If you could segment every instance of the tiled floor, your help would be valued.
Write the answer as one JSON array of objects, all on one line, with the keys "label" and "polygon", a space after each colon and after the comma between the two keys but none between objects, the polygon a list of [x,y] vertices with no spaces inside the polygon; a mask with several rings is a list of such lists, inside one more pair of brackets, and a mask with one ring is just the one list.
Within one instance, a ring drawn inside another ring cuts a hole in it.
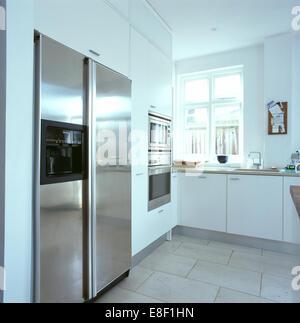
[{"label": "tiled floor", "polygon": [[292,268],[300,265],[300,257],[251,248],[212,241],[208,241],[182,236],[176,234],[171,242],[166,242],[145,259],[136,267],[131,272],[130,276],[100,298],[97,302],[102,303],[195,303],[266,303],[279,302],[300,303],[300,292],[293,291],[291,285],[293,277],[291,273]]}]

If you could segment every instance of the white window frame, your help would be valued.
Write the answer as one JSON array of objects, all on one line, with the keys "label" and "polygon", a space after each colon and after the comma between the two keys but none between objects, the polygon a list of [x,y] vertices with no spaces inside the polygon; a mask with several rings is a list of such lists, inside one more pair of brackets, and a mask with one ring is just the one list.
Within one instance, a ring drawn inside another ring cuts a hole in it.
[{"label": "white window frame", "polygon": [[[205,162],[212,165],[220,165],[218,164],[215,152],[215,127],[214,108],[218,106],[235,105],[239,105],[240,107],[239,145],[239,155],[235,156],[230,156],[228,165],[239,165],[243,163],[244,153],[244,70],[243,66],[236,66],[232,67],[211,70],[189,74],[183,74],[178,76],[178,87],[179,89],[178,94],[177,117],[179,117],[177,121],[183,137],[182,144],[182,155],[185,160],[193,160]],[[208,116],[209,120],[208,129],[208,148],[209,150],[207,155],[200,155],[190,154],[192,155],[185,154],[185,141],[184,134],[186,129],[185,118],[186,110],[192,109],[194,108],[208,108]],[[215,78],[219,76],[225,76],[235,75],[240,73],[242,91],[240,99],[233,98],[225,99],[217,99],[214,97],[215,93]],[[209,102],[194,103],[189,103],[185,102],[185,83],[195,80],[199,80],[202,79],[209,79]]]}]

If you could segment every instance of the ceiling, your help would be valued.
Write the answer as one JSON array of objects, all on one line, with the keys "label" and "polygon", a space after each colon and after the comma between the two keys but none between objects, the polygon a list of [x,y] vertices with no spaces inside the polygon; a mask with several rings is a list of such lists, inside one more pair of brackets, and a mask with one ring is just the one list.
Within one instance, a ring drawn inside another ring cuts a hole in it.
[{"label": "ceiling", "polygon": [[[178,60],[220,52],[262,43],[265,37],[285,32],[291,31],[291,22],[293,18],[291,12],[293,7],[300,4],[300,0],[147,0],[151,5],[171,28],[174,36],[174,59]],[[213,31],[214,27],[217,31]]]}]

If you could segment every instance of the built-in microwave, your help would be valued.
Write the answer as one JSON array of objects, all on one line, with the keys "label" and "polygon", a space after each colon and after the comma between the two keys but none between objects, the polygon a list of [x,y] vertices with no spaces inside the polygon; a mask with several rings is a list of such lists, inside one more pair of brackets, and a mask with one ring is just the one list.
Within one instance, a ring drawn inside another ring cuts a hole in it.
[{"label": "built-in microwave", "polygon": [[149,114],[149,151],[155,152],[170,151],[171,151],[171,127],[172,123],[171,119],[168,118],[160,115]]},{"label": "built-in microwave", "polygon": [[149,167],[149,192],[148,211],[151,211],[162,206],[171,202],[171,169],[173,169],[169,166],[167,167]]}]

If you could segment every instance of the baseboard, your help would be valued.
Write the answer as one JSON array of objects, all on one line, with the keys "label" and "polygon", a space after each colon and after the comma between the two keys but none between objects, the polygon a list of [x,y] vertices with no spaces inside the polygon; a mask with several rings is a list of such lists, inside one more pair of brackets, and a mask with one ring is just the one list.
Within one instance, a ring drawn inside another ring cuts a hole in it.
[{"label": "baseboard", "polygon": [[281,253],[285,253],[293,255],[300,255],[300,245],[292,244],[284,242],[267,240],[242,236],[225,233],[219,232],[209,231],[200,229],[192,228],[181,226],[177,226],[173,231],[173,233],[201,239],[206,240],[210,240],[222,242],[226,243],[237,244],[247,247],[262,249]]},{"label": "baseboard", "polygon": [[144,259],[167,240],[167,234],[165,234],[159,238],[147,247],[134,256],[132,258],[132,268],[136,266]]}]

